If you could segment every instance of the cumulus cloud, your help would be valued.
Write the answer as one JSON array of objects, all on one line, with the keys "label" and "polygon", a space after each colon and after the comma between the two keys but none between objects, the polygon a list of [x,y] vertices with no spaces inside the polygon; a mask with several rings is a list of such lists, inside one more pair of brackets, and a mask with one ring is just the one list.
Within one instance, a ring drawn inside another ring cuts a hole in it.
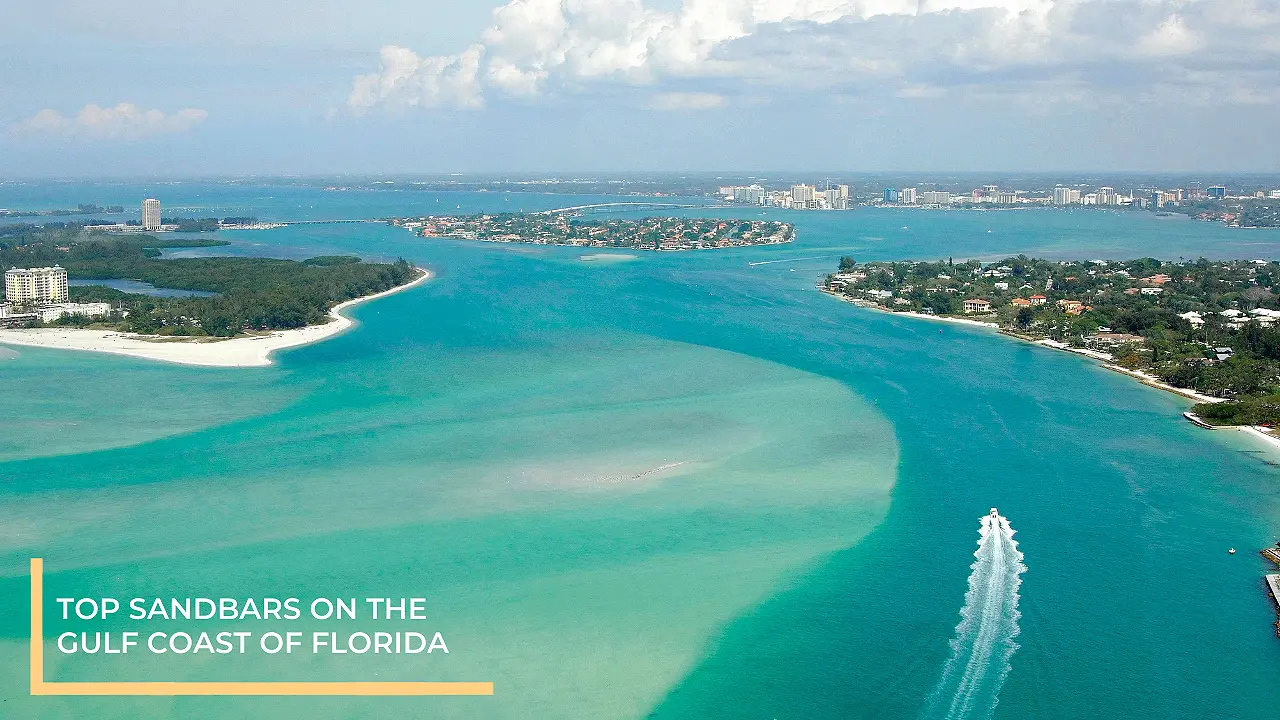
[{"label": "cumulus cloud", "polygon": [[[384,47],[380,71],[356,78],[348,105],[359,111],[378,106],[481,107],[487,96],[516,98],[588,91],[602,84],[647,88],[651,109],[688,109],[700,102],[724,103],[728,87],[748,93],[761,88],[930,98],[946,94],[948,88],[979,87],[984,91],[1024,95],[1046,88],[1061,97],[1064,86],[1074,95],[1174,96],[1192,89],[1201,96],[1260,98],[1266,94],[1246,90],[1280,82],[1280,0],[686,0],[675,10],[658,9],[645,0],[512,0],[494,11],[493,23],[463,54],[423,58],[403,47]],[[714,93],[662,92],[665,82],[685,88],[700,81],[716,89]]]},{"label": "cumulus cloud", "polygon": [[409,49],[393,46],[383,47],[381,53],[381,66],[378,72],[357,77],[348,101],[352,108],[361,109],[380,105],[394,107],[424,106],[429,107],[448,105],[464,108],[478,108],[484,105],[478,74],[484,46],[474,45],[460,54],[448,56],[421,57]]},{"label": "cumulus cloud", "polygon": [[141,110],[131,103],[121,103],[113,107],[101,107],[95,104],[88,104],[73,116],[65,116],[53,109],[44,109],[33,116],[10,126],[10,132],[19,135],[108,139],[136,139],[148,136],[178,133],[188,130],[204,121],[208,113],[202,109],[183,109],[167,114],[159,110]]}]

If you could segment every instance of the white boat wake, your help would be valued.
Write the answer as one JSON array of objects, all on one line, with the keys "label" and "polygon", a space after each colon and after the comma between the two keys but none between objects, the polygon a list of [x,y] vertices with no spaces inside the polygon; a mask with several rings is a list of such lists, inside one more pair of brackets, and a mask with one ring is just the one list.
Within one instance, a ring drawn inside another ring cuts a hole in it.
[{"label": "white boat wake", "polygon": [[979,541],[961,614],[962,620],[956,628],[956,637],[951,641],[952,655],[944,667],[941,678],[926,703],[921,720],[982,720],[993,716],[1001,689],[1010,669],[1010,660],[1018,646],[1015,640],[1019,633],[1018,592],[1025,566],[1008,521],[993,508],[991,514],[982,518]]}]

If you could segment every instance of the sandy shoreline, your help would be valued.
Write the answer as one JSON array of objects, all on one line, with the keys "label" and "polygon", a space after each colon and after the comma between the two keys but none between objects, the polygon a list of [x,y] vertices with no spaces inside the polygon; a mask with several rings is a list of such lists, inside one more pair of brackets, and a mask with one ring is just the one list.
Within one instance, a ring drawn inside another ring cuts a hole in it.
[{"label": "sandy shoreline", "polygon": [[347,308],[406,290],[421,284],[433,277],[431,272],[422,268],[417,268],[422,274],[411,282],[380,293],[353,299],[339,304],[329,310],[330,322],[291,330],[276,331],[263,335],[222,340],[198,339],[176,339],[168,337],[138,335],[113,331],[51,328],[0,330],[0,345],[20,346],[108,353],[194,366],[219,367],[259,367],[272,365],[270,355],[277,351],[318,342],[340,334],[354,326],[355,322],[340,313]]},{"label": "sandy shoreline", "polygon": [[[1150,387],[1173,393],[1200,403],[1214,403],[1223,402],[1221,398],[1204,395],[1188,389],[1180,388],[1165,383],[1158,378],[1142,371],[1128,369],[1114,363],[1112,356],[1101,352],[1080,348],[1074,348],[1063,343],[1047,339],[1031,339],[1001,330],[998,324],[960,318],[942,317],[907,311],[895,311],[878,306],[868,302],[858,301],[836,293],[821,289],[825,294],[870,310],[892,315],[905,316],[920,319],[982,327],[999,331],[1001,335],[1014,339],[1053,349],[1074,353],[1100,361],[1104,368],[1129,376]],[[1268,436],[1264,436],[1271,440],[1276,440]]]},{"label": "sandy shoreline", "polygon": [[[1074,348],[1062,343],[1046,339],[1036,340],[1022,337],[1008,332],[1000,331],[1001,335],[1014,339],[1053,349],[1074,353],[1100,361],[1103,368],[1129,376],[1150,387],[1172,393],[1200,403],[1219,403],[1225,400],[1167,384],[1156,377],[1145,372],[1122,367],[1114,363],[1112,356],[1101,352],[1080,348]],[[869,303],[857,301],[823,289],[824,293],[867,309],[893,315],[901,315],[919,319],[949,322],[1000,330],[997,324],[959,318],[938,317],[909,311],[899,312],[886,309]],[[1266,444],[1270,449],[1280,451],[1280,438],[1256,426],[1209,426],[1211,430],[1234,429],[1245,432]]]},{"label": "sandy shoreline", "polygon": [[931,315],[910,311],[896,311],[884,308],[867,301],[858,300],[820,287],[821,292],[842,301],[850,303],[863,308],[896,316],[902,316],[931,321],[966,325],[999,330],[999,325],[995,323],[959,318]]},{"label": "sandy shoreline", "polygon": [[[1150,387],[1179,395],[1187,399],[1202,403],[1219,403],[1225,400],[1167,384],[1154,376],[1142,371],[1125,368],[1114,363],[1112,356],[1101,352],[1069,346],[1063,343],[1047,339],[1034,340],[1001,330],[997,324],[959,318],[938,317],[909,311],[899,312],[886,309],[867,302],[860,302],[823,289],[824,293],[867,309],[893,315],[901,315],[919,319],[949,322],[996,329],[1004,336],[1048,348],[1074,353],[1099,361],[1104,368],[1130,377]],[[1257,426],[1208,426],[1211,430],[1234,429],[1244,432],[1256,438],[1275,451],[1280,451],[1280,438]]]},{"label": "sandy shoreline", "polygon": [[[1075,348],[1056,341],[1044,339],[1029,341],[1039,345],[1082,355],[1101,361],[1104,368],[1132,377],[1151,387],[1173,393],[1195,401],[1199,403],[1215,403],[1224,402],[1222,398],[1204,395],[1189,389],[1181,388],[1167,384],[1157,377],[1145,372],[1122,367],[1114,363],[1112,357],[1108,354],[1081,348]],[[1006,333],[1001,333],[1021,340],[1018,336]]]}]

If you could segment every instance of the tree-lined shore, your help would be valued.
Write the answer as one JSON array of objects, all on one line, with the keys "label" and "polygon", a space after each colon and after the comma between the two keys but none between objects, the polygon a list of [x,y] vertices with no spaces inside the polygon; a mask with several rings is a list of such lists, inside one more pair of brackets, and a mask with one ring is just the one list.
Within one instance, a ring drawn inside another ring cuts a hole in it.
[{"label": "tree-lined shore", "polygon": [[385,291],[414,280],[420,273],[404,259],[391,264],[367,263],[349,256],[319,257],[301,261],[238,257],[159,259],[160,248],[225,245],[218,240],[160,239],[146,235],[85,234],[78,227],[34,228],[19,226],[0,232],[0,263],[6,268],[60,265],[67,270],[69,278],[83,280],[131,279],[146,282],[157,287],[215,293],[213,297],[155,297],[91,285],[70,287],[72,302],[111,302],[112,312],[106,319],[69,315],[56,322],[75,327],[99,327],[152,335],[231,337],[248,333],[297,328],[328,322],[327,311],[341,302]]},{"label": "tree-lined shore", "polygon": [[1280,263],[1260,261],[1215,261],[1167,262],[1148,257],[1124,261],[1053,261],[1019,256],[988,263],[965,261],[860,263],[845,257],[836,271],[823,279],[824,290],[884,310],[974,319],[994,323],[1006,332],[1031,340],[1052,340],[1072,348],[1088,349],[1126,369],[1142,371],[1170,385],[1224,400],[1196,406],[1195,413],[1212,424],[1272,425],[1280,422],[1280,294]]}]

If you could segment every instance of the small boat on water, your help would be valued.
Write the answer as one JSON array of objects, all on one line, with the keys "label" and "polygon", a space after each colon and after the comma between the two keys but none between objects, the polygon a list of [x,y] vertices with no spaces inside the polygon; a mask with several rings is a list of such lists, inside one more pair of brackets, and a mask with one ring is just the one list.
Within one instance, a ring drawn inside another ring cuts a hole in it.
[{"label": "small boat on water", "polygon": [[990,510],[990,516],[993,517],[999,517],[998,509],[996,507],[992,507]]},{"label": "small boat on water", "polygon": [[1236,549],[1234,548],[1230,548],[1228,552],[1228,553],[1232,555],[1236,554]]}]

